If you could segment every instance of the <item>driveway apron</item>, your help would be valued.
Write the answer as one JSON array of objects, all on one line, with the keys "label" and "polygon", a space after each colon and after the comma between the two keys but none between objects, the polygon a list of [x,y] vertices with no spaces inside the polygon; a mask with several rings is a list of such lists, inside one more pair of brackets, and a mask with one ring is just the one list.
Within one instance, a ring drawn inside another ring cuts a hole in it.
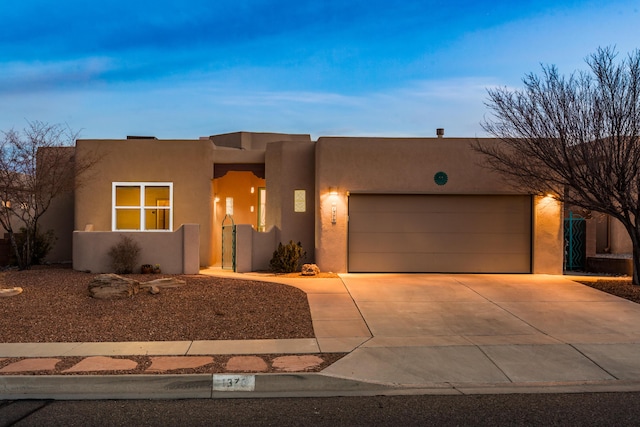
[{"label": "driveway apron", "polygon": [[632,381],[640,380],[640,305],[593,289],[560,276],[528,275],[359,274],[343,274],[341,278],[372,334],[372,338],[323,372],[345,378],[400,385],[437,387],[446,384],[531,384]]}]

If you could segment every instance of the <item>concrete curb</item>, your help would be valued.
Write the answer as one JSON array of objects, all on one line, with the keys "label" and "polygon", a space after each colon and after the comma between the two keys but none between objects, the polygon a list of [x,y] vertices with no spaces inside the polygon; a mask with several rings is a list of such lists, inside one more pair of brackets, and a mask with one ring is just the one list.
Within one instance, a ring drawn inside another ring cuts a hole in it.
[{"label": "concrete curb", "polygon": [[106,376],[86,375],[64,376],[0,376],[0,400],[33,399],[71,400],[126,399],[190,399],[308,397],[393,395],[454,395],[489,394],[569,393],[614,392],[640,392],[640,381],[608,381],[564,383],[511,383],[507,384],[439,383],[416,385],[380,384],[339,378],[317,373],[296,374],[204,374],[182,375],[112,375]]}]

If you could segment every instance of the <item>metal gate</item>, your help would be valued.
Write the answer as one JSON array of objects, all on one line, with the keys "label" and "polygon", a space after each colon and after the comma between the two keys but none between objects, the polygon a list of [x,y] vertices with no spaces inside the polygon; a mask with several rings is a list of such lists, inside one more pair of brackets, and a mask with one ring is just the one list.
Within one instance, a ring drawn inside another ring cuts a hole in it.
[{"label": "metal gate", "polygon": [[586,219],[569,212],[569,217],[564,219],[564,242],[565,246],[564,263],[564,269],[568,271],[584,270],[586,262]]},{"label": "metal gate", "polygon": [[236,272],[236,227],[233,218],[227,214],[222,221],[222,269],[230,269]]}]

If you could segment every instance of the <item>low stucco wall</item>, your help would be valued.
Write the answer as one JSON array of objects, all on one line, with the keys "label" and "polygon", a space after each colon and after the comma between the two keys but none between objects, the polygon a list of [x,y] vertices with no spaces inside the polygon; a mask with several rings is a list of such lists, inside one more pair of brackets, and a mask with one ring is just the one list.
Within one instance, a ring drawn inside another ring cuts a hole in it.
[{"label": "low stucco wall", "polygon": [[90,271],[94,273],[109,273],[113,271],[108,253],[111,248],[119,242],[122,236],[128,236],[134,239],[141,248],[139,264],[159,264],[163,273],[172,274],[197,274],[199,270],[199,226],[195,224],[185,224],[174,232],[166,233],[125,232],[110,232],[74,231],[73,236],[74,251],[73,256],[73,269],[81,271]]},{"label": "low stucco wall", "polygon": [[272,228],[267,232],[258,232],[248,224],[240,224],[236,226],[236,271],[242,273],[254,271],[264,271],[269,269],[272,256],[277,244],[277,229]]}]

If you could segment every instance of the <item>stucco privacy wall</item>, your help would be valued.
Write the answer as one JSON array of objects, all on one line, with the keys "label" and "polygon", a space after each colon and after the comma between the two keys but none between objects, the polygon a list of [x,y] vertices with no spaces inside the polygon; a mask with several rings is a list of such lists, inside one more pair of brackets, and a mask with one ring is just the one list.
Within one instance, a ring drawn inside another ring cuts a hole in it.
[{"label": "stucco privacy wall", "polygon": [[[315,255],[316,261],[323,271],[347,272],[347,247],[348,227],[347,206],[349,193],[411,194],[508,195],[517,193],[501,177],[483,166],[483,157],[472,149],[473,139],[451,138],[355,138],[323,137],[316,142],[316,193],[317,207]],[[544,205],[541,198],[534,198],[532,244],[532,272],[537,273],[561,274],[562,270],[562,225],[559,207],[556,202],[546,199]],[[445,185],[438,185],[433,178],[437,172],[445,172],[449,178]],[[331,220],[332,202],[336,204],[337,214],[335,224]],[[496,139],[479,139],[480,144],[498,144]],[[329,195],[331,188],[338,192],[337,196]]]},{"label": "stucco privacy wall", "polygon": [[73,236],[74,253],[73,258],[73,267],[77,270],[98,273],[112,272],[111,259],[108,255],[109,250],[121,240],[122,236],[129,236],[137,243],[141,250],[138,266],[144,264],[159,264],[163,272],[169,274],[198,274],[200,267],[198,254],[199,238],[199,226],[195,224],[186,224],[169,233],[114,232],[92,232],[74,231]]},{"label": "stucco privacy wall", "polygon": [[[299,242],[308,254],[304,262],[310,262],[314,260],[315,187],[315,143],[309,142],[285,142],[272,142],[267,145],[265,165],[267,189],[266,199],[267,210],[266,229],[270,230],[273,226],[277,231],[277,241],[285,243],[290,241]],[[294,190],[304,190],[305,197],[304,210],[296,212],[294,208]]]},{"label": "stucco privacy wall", "polygon": [[[177,140],[131,139],[128,140],[77,140],[76,145],[76,155],[79,159],[93,157],[99,159],[98,163],[92,167],[82,185],[76,190],[75,221],[75,230],[83,231],[89,224],[94,231],[111,231],[112,203],[112,182],[173,182],[173,218],[174,230],[183,224],[200,224],[200,236],[211,236],[211,215],[213,202],[211,181],[213,172],[212,161],[213,146],[210,140]],[[211,255],[210,239],[199,238],[199,259],[201,265],[208,265]]]}]

